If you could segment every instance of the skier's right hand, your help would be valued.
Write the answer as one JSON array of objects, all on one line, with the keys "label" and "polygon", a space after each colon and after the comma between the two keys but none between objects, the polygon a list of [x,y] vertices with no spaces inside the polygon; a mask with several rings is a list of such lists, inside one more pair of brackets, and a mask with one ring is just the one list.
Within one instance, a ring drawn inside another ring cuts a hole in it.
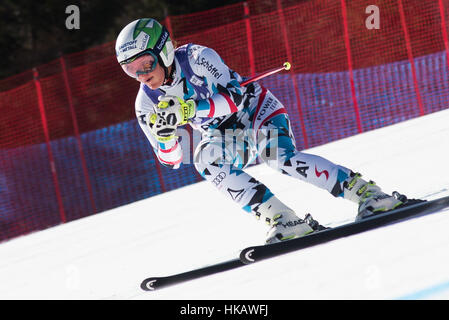
[{"label": "skier's right hand", "polygon": [[166,120],[157,113],[147,114],[146,122],[151,132],[157,141],[164,143],[176,138],[176,132],[177,126],[168,124]]}]

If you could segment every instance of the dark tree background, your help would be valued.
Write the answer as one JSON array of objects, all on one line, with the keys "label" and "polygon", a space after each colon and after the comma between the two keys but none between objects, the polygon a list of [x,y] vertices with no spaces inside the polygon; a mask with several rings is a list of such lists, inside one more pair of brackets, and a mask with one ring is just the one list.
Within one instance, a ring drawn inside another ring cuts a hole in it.
[{"label": "dark tree background", "polygon": [[[166,15],[178,15],[205,10],[238,2],[243,0],[193,0],[189,1],[181,0],[134,0],[130,1],[108,0],[67,0],[1,0],[0,11],[0,79],[13,75],[58,58],[60,54],[65,54],[80,51],[90,47],[114,40],[122,28],[131,21],[142,17],[151,17],[162,21]],[[73,4],[78,6],[80,10],[80,29],[68,30],[65,26],[66,19],[70,15],[65,13],[66,7]]]}]

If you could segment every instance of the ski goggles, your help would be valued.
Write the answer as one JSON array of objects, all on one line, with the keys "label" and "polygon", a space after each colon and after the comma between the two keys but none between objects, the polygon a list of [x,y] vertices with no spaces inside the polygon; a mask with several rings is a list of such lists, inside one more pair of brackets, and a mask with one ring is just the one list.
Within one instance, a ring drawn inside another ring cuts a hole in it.
[{"label": "ski goggles", "polygon": [[148,74],[155,70],[156,66],[157,66],[158,60],[157,56],[150,50],[146,50],[135,56],[131,58],[120,63],[122,68],[128,76],[138,79],[138,76]]}]

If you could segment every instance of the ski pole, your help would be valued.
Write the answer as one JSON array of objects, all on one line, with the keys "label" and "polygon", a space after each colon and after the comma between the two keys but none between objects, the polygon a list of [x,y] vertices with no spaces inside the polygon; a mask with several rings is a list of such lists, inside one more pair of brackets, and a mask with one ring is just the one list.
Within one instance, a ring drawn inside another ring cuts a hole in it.
[{"label": "ski pole", "polygon": [[285,62],[282,67],[275,68],[264,72],[251,78],[244,81],[239,85],[244,86],[245,86],[250,83],[258,80],[273,74],[279,72],[283,70],[290,70],[291,66],[292,65],[288,62]]}]

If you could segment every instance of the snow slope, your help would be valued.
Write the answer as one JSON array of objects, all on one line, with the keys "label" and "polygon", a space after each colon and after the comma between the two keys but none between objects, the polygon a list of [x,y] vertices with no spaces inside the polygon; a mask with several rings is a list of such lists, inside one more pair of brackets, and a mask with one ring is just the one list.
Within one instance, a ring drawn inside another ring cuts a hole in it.
[{"label": "snow slope", "polygon": [[[247,246],[264,242],[266,226],[238,208],[234,203],[228,202],[205,181],[102,213],[11,240],[0,244],[0,299],[449,299],[449,210],[352,236],[237,269],[152,292],[143,292],[139,287],[141,281],[148,276],[160,276],[184,271],[237,256],[238,250]],[[435,198],[449,194],[449,109],[440,112],[348,138],[312,149],[306,150],[362,173],[365,178],[375,180],[387,193],[397,190],[411,197]],[[277,196],[301,215],[309,212],[323,224],[336,225],[355,218],[356,205],[345,200],[334,198],[326,192],[278,173],[263,164],[250,168],[251,174],[268,185]],[[200,196],[209,202],[198,208],[192,200]]]}]

